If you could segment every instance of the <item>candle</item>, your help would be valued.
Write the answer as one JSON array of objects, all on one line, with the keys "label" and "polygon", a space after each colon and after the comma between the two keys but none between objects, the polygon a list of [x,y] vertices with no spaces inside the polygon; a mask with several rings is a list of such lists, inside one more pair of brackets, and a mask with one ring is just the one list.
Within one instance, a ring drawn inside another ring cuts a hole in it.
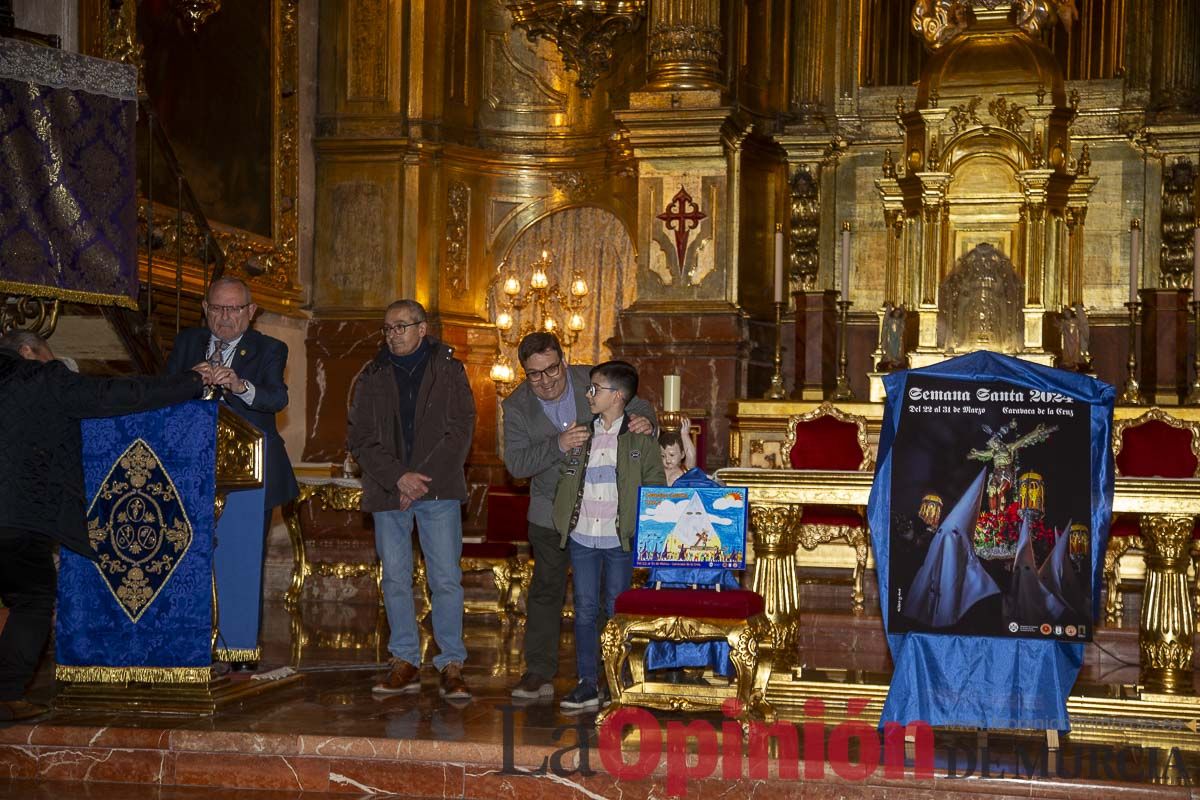
[{"label": "candle", "polygon": [[1200,288],[1200,223],[1198,223],[1194,232],[1194,247],[1193,270],[1193,301],[1200,301],[1200,297],[1197,293]]},{"label": "candle", "polygon": [[784,240],[781,226],[777,226],[774,243],[775,247],[774,276],[774,302],[779,303],[784,302]]},{"label": "candle", "polygon": [[664,375],[663,412],[678,412],[680,408],[681,378],[679,375]]},{"label": "candle", "polygon": [[841,301],[848,301],[850,260],[850,222],[842,222],[842,231],[840,277],[840,281]]},{"label": "candle", "polygon": [[1131,223],[1129,282],[1129,303],[1138,303],[1138,289],[1141,257],[1142,253],[1140,221],[1134,218]]}]

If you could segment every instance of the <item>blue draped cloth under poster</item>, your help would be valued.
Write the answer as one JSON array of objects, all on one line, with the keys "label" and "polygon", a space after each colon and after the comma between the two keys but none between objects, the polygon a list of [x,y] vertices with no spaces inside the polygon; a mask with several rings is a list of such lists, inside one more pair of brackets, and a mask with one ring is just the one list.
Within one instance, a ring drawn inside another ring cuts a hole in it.
[{"label": "blue draped cloth under poster", "polygon": [[[1081,584],[1091,581],[1086,603],[1093,621],[1099,613],[1098,591],[1111,517],[1114,471],[1110,445],[1114,388],[1095,379],[988,352],[976,352],[928,368],[896,372],[883,379],[887,395],[876,471],[868,512],[885,628],[895,668],[880,723],[923,721],[935,726],[959,726],[992,729],[1070,729],[1065,703],[1082,664],[1084,644],[1050,637],[1076,632],[1072,625],[1052,625],[1062,614],[1076,613],[1058,599],[1080,591],[1061,575],[1066,558],[1065,523],[1033,530],[1034,518],[1023,516],[1017,538],[986,540],[989,528],[975,526],[981,512],[997,520],[1004,511],[999,501],[1018,487],[1007,485],[997,463],[990,462],[982,440],[961,454],[958,494],[950,498],[906,597],[889,585],[893,558],[912,558],[912,553],[892,553],[893,526],[905,523],[905,509],[891,509],[894,481],[907,479],[902,473],[893,474],[902,410],[921,381],[1001,381],[1030,398],[1058,398],[1044,402],[1088,414],[1078,425],[1088,433],[1079,458],[1090,455],[1090,473],[1079,477],[1090,499],[1074,522],[1087,522],[1090,536],[1088,557],[1079,566]],[[1062,447],[1068,425],[1047,425],[1039,432],[1031,420],[1004,408],[1005,428],[985,431],[1010,444],[1023,434],[1027,442]],[[929,630],[957,624],[990,602],[1014,637],[934,633]],[[1044,536],[1042,581],[1035,570],[1034,540]],[[948,411],[968,413],[978,395],[972,392],[965,403],[954,402]],[[979,551],[990,558],[991,575],[980,565]],[[980,461],[986,462],[990,475],[985,484]]]},{"label": "blue draped cloth under poster", "polygon": [[84,477],[90,542],[97,556],[94,562],[64,548],[61,553],[56,638],[59,677],[68,680],[117,681],[126,680],[205,681],[211,664],[212,594],[212,542],[215,478],[216,403],[193,401],[160,410],[104,419],[85,420],[82,424]]},{"label": "blue draped cloth under poster", "polygon": [[0,181],[0,291],[88,303],[136,308],[137,285],[134,138],[137,96],[137,69],[133,66],[0,37],[0,169],[6,177]]}]

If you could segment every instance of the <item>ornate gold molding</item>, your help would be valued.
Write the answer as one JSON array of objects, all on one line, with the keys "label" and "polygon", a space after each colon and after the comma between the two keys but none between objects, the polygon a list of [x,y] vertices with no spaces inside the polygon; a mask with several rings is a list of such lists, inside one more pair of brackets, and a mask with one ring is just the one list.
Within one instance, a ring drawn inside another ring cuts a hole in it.
[{"label": "ornate gold molding", "polygon": [[60,309],[60,300],[56,298],[41,297],[25,294],[10,295],[4,292],[4,282],[0,281],[0,334],[16,329],[33,332],[44,338],[50,338],[56,327]]},{"label": "ornate gold molding", "polygon": [[445,232],[445,255],[444,270],[451,296],[460,298],[467,294],[470,202],[470,189],[463,181],[454,180],[449,183],[447,194],[447,218]]},{"label": "ornate gold molding", "polygon": [[513,17],[513,25],[525,30],[529,39],[544,38],[554,43],[563,57],[565,67],[578,74],[576,85],[584,98],[590,97],[598,79],[611,68],[614,51],[613,39],[636,29],[645,13],[646,0],[519,0],[506,4]]},{"label": "ornate gold molding", "polygon": [[807,165],[801,164],[794,171],[790,181],[790,229],[789,284],[797,284],[802,291],[816,290],[819,260],[820,202],[818,182]]},{"label": "ornate gold molding", "polygon": [[[1192,454],[1196,457],[1198,465],[1193,477],[1200,477],[1200,422],[1178,418],[1156,406],[1133,418],[1118,418],[1113,423],[1111,443],[1115,466],[1115,460],[1122,450],[1125,432],[1151,421],[1158,421],[1178,429],[1189,431],[1191,435],[1190,445]],[[1118,467],[1116,475],[1121,475]]]},{"label": "ornate gold molding", "polygon": [[975,19],[970,0],[916,0],[911,15],[911,24],[914,32],[922,36],[928,48],[934,51],[940,50],[974,23]]}]

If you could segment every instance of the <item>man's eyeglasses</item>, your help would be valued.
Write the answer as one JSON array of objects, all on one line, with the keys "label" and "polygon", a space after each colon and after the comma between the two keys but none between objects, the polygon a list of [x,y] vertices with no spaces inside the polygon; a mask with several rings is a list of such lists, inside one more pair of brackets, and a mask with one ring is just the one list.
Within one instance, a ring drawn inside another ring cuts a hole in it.
[{"label": "man's eyeglasses", "polygon": [[591,383],[586,391],[586,395],[590,397],[595,396],[600,390],[615,392],[620,390],[614,387],[602,386],[595,383]]},{"label": "man's eyeglasses", "polygon": [[225,315],[235,315],[240,313],[249,307],[250,303],[239,305],[229,305],[207,304],[206,307],[207,313]]},{"label": "man's eyeglasses", "polygon": [[414,321],[416,322],[403,323],[399,323],[391,325],[385,324],[381,327],[381,330],[385,336],[393,334],[402,334],[409,328],[421,324],[423,321]]},{"label": "man's eyeglasses", "polygon": [[558,378],[562,369],[562,362],[560,358],[560,361],[542,370],[526,370],[527,379],[532,382],[539,382],[543,380],[552,380]]}]

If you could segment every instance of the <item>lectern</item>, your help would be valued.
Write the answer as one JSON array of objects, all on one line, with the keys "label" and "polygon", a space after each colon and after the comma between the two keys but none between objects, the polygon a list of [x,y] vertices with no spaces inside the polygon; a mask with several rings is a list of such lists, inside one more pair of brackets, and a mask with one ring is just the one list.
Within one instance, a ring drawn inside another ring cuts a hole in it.
[{"label": "lectern", "polygon": [[170,714],[210,714],[223,705],[280,685],[281,681],[234,680],[213,674],[214,650],[220,638],[220,613],[214,569],[214,530],[230,494],[263,486],[263,434],[217,401],[197,400],[152,412],[84,421],[82,430],[88,529],[94,560],[64,549],[61,557],[56,642],[57,678],[67,684],[54,703],[60,709],[139,711]]}]

